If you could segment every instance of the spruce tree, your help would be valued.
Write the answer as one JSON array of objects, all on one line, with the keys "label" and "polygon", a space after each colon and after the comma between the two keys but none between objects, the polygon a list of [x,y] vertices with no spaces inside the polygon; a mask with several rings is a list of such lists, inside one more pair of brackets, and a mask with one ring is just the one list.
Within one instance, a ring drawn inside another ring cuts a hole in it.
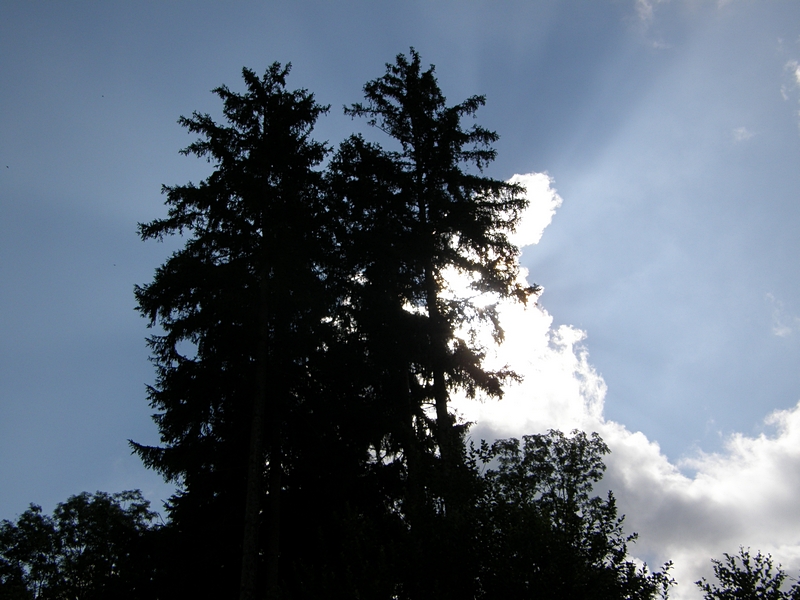
[{"label": "spruce tree", "polygon": [[[449,107],[436,79],[433,66],[423,71],[419,54],[412,48],[409,57],[398,55],[395,64],[387,64],[385,75],[364,85],[365,102],[346,109],[347,115],[367,117],[368,123],[386,133],[399,148],[379,151],[393,166],[372,174],[390,193],[364,197],[362,202],[373,204],[358,211],[355,219],[381,212],[394,229],[387,236],[380,236],[374,251],[392,262],[388,270],[400,280],[394,282],[395,306],[423,317],[424,348],[419,348],[410,374],[414,385],[421,384],[426,397],[417,401],[432,400],[435,408],[434,435],[444,463],[454,465],[463,457],[458,428],[448,408],[449,394],[459,388],[472,397],[479,391],[492,396],[502,395],[501,383],[508,372],[489,372],[483,368],[484,349],[463,333],[481,321],[492,324],[497,341],[503,339],[493,306],[479,307],[468,296],[457,296],[447,289],[447,278],[456,273],[469,278],[474,293],[491,293],[498,299],[513,297],[524,301],[532,290],[518,282],[517,248],[509,241],[507,234],[514,229],[527,202],[523,187],[485,176],[482,171],[497,155],[491,146],[499,136],[477,124],[465,129],[461,120],[473,116],[485,102],[484,96],[475,96]],[[350,154],[341,169],[359,169],[359,163],[384,164],[376,159],[377,147],[351,140],[343,150]],[[370,260],[365,260],[357,280],[374,287],[382,271],[379,266],[369,271]]]},{"label": "spruce tree", "polygon": [[181,485],[169,504],[172,526],[181,533],[187,573],[194,573],[203,590],[230,597],[238,579],[241,599],[255,597],[260,548],[259,529],[265,527],[266,586],[271,596],[277,595],[282,479],[301,432],[288,430],[313,382],[310,372],[326,322],[325,231],[319,166],[327,151],[325,146],[309,137],[317,118],[326,111],[306,90],[288,91],[285,84],[290,67],[274,63],[261,78],[249,69],[242,70],[247,92],[236,94],[223,85],[213,91],[222,99],[225,123],[217,124],[209,115],[195,113],[179,123],[200,137],[182,153],[208,158],[214,172],[200,183],[164,187],[169,216],[139,226],[143,240],[181,234],[186,243],[157,270],[153,282],[135,289],[139,312],[163,332],[148,338],[158,379],[148,392],[163,443],[159,448],[132,444],[145,463]]},{"label": "spruce tree", "polygon": [[[525,301],[533,289],[518,283],[518,249],[507,239],[527,203],[522,187],[488,177],[482,171],[495,157],[494,143],[499,136],[479,125],[463,126],[463,119],[473,117],[485,98],[476,95],[456,105],[448,105],[431,67],[424,71],[419,54],[412,47],[409,57],[398,55],[394,64],[386,64],[386,74],[364,86],[365,102],[346,108],[347,115],[361,117],[390,137],[383,147],[355,135],[342,144],[329,167],[330,187],[341,203],[345,268],[350,289],[347,305],[364,355],[363,391],[382,407],[383,428],[373,433],[374,470],[386,473],[402,486],[396,496],[407,531],[398,568],[402,592],[397,597],[422,598],[465,597],[471,580],[463,575],[461,549],[468,548],[470,503],[473,498],[473,475],[465,468],[464,425],[457,423],[448,405],[451,394],[457,390],[470,395],[502,396],[502,382],[515,374],[507,370],[491,371],[484,367],[485,348],[471,335],[476,327],[488,324],[498,342],[503,339],[494,305],[477,304],[473,297],[482,293]],[[462,294],[448,286],[456,276],[469,279],[471,291]]]},{"label": "spruce tree", "polygon": [[[174,560],[163,572],[174,574],[168,594],[232,596],[237,586],[243,599],[266,589],[268,597],[322,597],[334,589],[348,597],[459,597],[459,547],[466,552],[474,478],[464,461],[463,431],[447,405],[452,391],[499,396],[509,371],[492,372],[483,365],[485,349],[471,335],[471,329],[488,322],[499,341],[502,337],[494,307],[475,304],[472,296],[481,293],[524,301],[532,289],[518,283],[517,248],[507,239],[526,203],[522,187],[487,177],[482,170],[495,156],[496,134],[481,127],[461,125],[485,102],[480,95],[448,107],[431,68],[424,70],[414,49],[364,88],[366,101],[346,110],[386,132],[396,146],[387,150],[356,136],[343,143],[324,172],[320,167],[328,149],[309,137],[317,118],[325,111],[306,90],[286,91],[288,68],[274,63],[261,78],[244,69],[245,93],[237,94],[223,86],[213,91],[223,100],[224,124],[198,113],[179,122],[201,137],[183,152],[210,160],[214,172],[200,183],[165,187],[168,216],[139,226],[143,240],[180,234],[184,243],[156,272],[153,282],[135,289],[139,311],[160,331],[148,339],[158,377],[148,393],[162,439],[159,447],[132,444],[145,463],[181,485],[169,504]],[[470,279],[472,292],[460,295],[447,287],[455,273]]]}]

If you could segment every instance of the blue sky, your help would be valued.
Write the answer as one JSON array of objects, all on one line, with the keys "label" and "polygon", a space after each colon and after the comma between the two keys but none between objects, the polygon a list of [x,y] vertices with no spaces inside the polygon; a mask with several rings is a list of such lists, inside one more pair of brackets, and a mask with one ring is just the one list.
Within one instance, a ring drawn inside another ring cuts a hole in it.
[{"label": "blue sky", "polygon": [[[317,125],[317,137],[335,145],[361,124],[342,115],[341,105],[359,101],[363,83],[382,74],[384,64],[413,45],[437,70],[441,86],[452,103],[476,93],[488,96],[478,121],[501,134],[492,176],[547,172],[551,180],[538,193],[546,200],[556,190],[562,201],[538,244],[525,248],[521,262],[545,289],[537,315],[525,317],[532,328],[510,356],[537,372],[518,407],[533,426],[592,425],[617,442],[610,478],[647,557],[698,560],[666,532],[669,515],[684,515],[686,523],[713,523],[720,490],[753,486],[729,474],[776,460],[798,478],[800,461],[791,443],[800,391],[800,235],[800,75],[800,2],[618,0],[606,2],[338,2],[2,3],[0,16],[0,518],[12,518],[33,501],[50,508],[74,492],[141,487],[156,505],[170,490],[131,457],[125,440],[157,441],[143,387],[154,378],[144,342],[145,324],[134,311],[133,284],[147,282],[171,246],[138,241],[135,224],[164,214],[160,186],[202,179],[209,166],[177,153],[191,141],[175,120],[195,110],[219,115],[219,104],[209,90],[223,83],[238,90],[242,66],[261,71],[274,60],[294,63],[290,86],[309,88],[332,112]],[[708,531],[708,552],[734,551],[741,544],[772,548],[786,564],[800,565],[800,520],[783,523],[795,542],[722,521]],[[672,511],[634,519],[647,498],[632,487],[634,462],[652,465]],[[523,434],[484,416],[477,432]],[[765,496],[746,507],[785,514],[769,504],[769,486],[762,481]],[[560,422],[568,404],[583,416]],[[680,593],[691,597],[689,569]]]}]

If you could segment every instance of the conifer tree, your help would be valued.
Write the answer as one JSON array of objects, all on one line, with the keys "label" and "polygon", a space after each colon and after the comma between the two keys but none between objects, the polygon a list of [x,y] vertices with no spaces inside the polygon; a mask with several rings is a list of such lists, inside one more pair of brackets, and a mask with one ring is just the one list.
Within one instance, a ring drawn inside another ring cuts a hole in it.
[{"label": "conifer tree", "polygon": [[[532,290],[517,282],[517,249],[507,238],[526,203],[522,187],[486,177],[481,170],[494,159],[496,134],[476,125],[465,129],[461,119],[473,116],[485,100],[478,96],[448,107],[431,68],[424,71],[413,48],[409,59],[401,54],[384,76],[365,85],[366,102],[346,110],[386,132],[397,147],[387,150],[356,136],[343,143],[325,171],[319,169],[328,149],[309,137],[317,118],[325,111],[306,90],[286,91],[288,68],[274,63],[261,78],[245,68],[246,93],[238,94],[223,86],[213,91],[223,100],[224,124],[198,113],[179,122],[201,137],[183,152],[208,159],[214,171],[201,183],[165,187],[168,216],[139,226],[143,240],[181,234],[185,243],[156,272],[153,282],[135,289],[139,310],[159,332],[148,339],[158,377],[148,393],[162,439],[158,448],[132,444],[146,464],[181,484],[168,505],[175,560],[164,572],[178,575],[167,594],[232,596],[238,584],[241,598],[251,598],[264,589],[269,597],[320,597],[335,588],[348,597],[458,597],[458,554],[433,558],[431,540],[470,537],[468,513],[475,479],[465,463],[462,431],[447,406],[452,391],[499,396],[509,371],[490,372],[483,364],[485,350],[469,332],[480,323],[490,323],[498,341],[503,337],[493,307],[474,304],[472,295],[482,293],[524,301]],[[447,287],[455,273],[470,279],[473,292],[460,295]]]},{"label": "conifer tree", "polygon": [[[434,74],[434,66],[423,71],[419,54],[412,47],[409,57],[398,55],[395,64],[387,64],[385,75],[364,85],[365,103],[353,104],[345,113],[368,118],[368,123],[386,133],[398,147],[388,151],[352,138],[342,149],[338,169],[357,178],[371,177],[382,182],[385,193],[365,196],[354,218],[371,218],[380,213],[394,229],[371,246],[375,263],[366,257],[356,280],[380,289],[378,279],[385,269],[369,266],[385,259],[392,261],[388,269],[396,279],[393,284],[394,313],[399,308],[422,317],[415,340],[420,343],[411,365],[405,365],[411,386],[420,386],[422,396],[416,399],[417,406],[431,401],[436,409],[431,428],[444,464],[454,466],[464,457],[458,429],[447,405],[452,389],[461,389],[471,396],[479,392],[498,397],[502,394],[501,383],[507,372],[488,372],[482,365],[484,350],[462,332],[481,320],[493,324],[497,341],[503,338],[493,307],[478,307],[467,297],[459,297],[448,292],[446,279],[456,273],[470,278],[473,292],[494,294],[498,299],[512,297],[524,301],[532,290],[518,283],[517,249],[507,238],[527,203],[522,187],[485,176],[482,169],[496,157],[491,144],[498,139],[497,134],[477,125],[465,129],[461,120],[473,116],[486,99],[477,95],[449,107]],[[365,174],[366,164],[382,166],[377,172]],[[369,227],[364,221],[354,227],[359,230]],[[351,189],[355,196],[365,189]],[[402,331],[406,336],[413,328]]]},{"label": "conifer tree", "polygon": [[[326,111],[307,90],[287,91],[285,81],[291,67],[273,63],[261,77],[244,68],[245,93],[238,94],[223,86],[213,90],[223,101],[224,124],[217,124],[209,115],[195,113],[179,123],[201,137],[182,152],[208,159],[214,172],[200,183],[165,187],[168,216],[139,226],[143,240],[181,234],[186,242],[156,272],[153,282],[135,289],[139,312],[164,332],[148,338],[158,379],[148,392],[163,443],[159,448],[132,444],[147,465],[180,483],[180,491],[172,498],[169,508],[174,527],[182,533],[188,571],[203,575],[196,579],[205,592],[229,597],[239,579],[241,599],[255,597],[259,556],[258,529],[266,529],[267,589],[272,596],[277,595],[281,497],[292,444],[302,443],[288,428],[313,383],[309,367],[319,349],[327,308],[323,267],[325,251],[320,164],[328,150],[309,136],[318,116]],[[262,508],[267,522],[260,523]],[[207,582],[221,582],[217,588]]]},{"label": "conifer tree", "polygon": [[[345,306],[363,353],[362,391],[381,417],[372,437],[373,469],[394,483],[395,507],[399,506],[406,534],[400,537],[403,549],[396,563],[400,588],[397,598],[465,598],[472,580],[463,576],[460,550],[470,535],[470,503],[474,496],[474,477],[465,467],[464,424],[457,424],[448,405],[451,393],[457,389],[469,395],[501,396],[503,380],[515,375],[507,370],[492,372],[484,367],[485,350],[471,334],[481,324],[493,327],[496,342],[503,340],[494,306],[475,303],[472,297],[485,292],[497,300],[512,297],[524,302],[533,289],[518,283],[517,249],[507,238],[527,203],[522,187],[484,176],[483,169],[496,157],[492,144],[499,136],[479,125],[463,126],[463,119],[473,117],[485,99],[478,95],[455,105],[448,105],[431,67],[423,71],[419,54],[412,48],[409,56],[398,55],[394,64],[387,64],[385,75],[364,85],[365,102],[346,108],[347,115],[361,117],[390,137],[384,146],[353,136],[342,144],[329,166],[329,186],[340,207],[343,282],[348,289]],[[461,294],[448,286],[456,276],[470,280],[471,291]],[[449,549],[440,552],[445,539]]]}]

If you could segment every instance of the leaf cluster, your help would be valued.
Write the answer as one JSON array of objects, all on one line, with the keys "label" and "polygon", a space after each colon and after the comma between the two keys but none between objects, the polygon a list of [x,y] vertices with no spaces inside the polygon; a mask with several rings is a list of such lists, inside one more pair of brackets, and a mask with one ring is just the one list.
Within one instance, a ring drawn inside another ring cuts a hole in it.
[{"label": "leaf cluster", "polygon": [[704,594],[704,600],[800,600],[800,584],[795,583],[788,589],[784,589],[789,576],[779,565],[775,565],[771,555],[758,552],[753,556],[748,548],[741,547],[736,555],[724,554],[722,560],[712,559],[714,574],[717,582],[710,582],[704,578],[695,583]]}]

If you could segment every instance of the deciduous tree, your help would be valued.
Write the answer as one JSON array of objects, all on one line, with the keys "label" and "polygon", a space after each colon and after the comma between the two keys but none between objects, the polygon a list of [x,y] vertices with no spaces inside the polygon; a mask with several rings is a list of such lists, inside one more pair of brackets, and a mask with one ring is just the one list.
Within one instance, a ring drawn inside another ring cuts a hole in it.
[{"label": "deciduous tree", "polygon": [[43,598],[74,598],[85,600],[112,598],[143,600],[156,597],[155,578],[158,529],[157,516],[138,490],[111,494],[102,492],[78,494],[57,505],[52,515],[43,514],[41,507],[32,504],[14,523],[5,519],[0,525],[0,597],[13,599]]},{"label": "deciduous tree", "polygon": [[713,568],[717,583],[709,582],[704,578],[694,583],[703,591],[705,600],[800,600],[800,584],[796,583],[784,590],[788,575],[779,565],[776,567],[770,554],[764,555],[759,551],[753,556],[749,549],[741,547],[737,555],[724,554],[723,560],[712,559]]},{"label": "deciduous tree", "polygon": [[668,575],[670,562],[660,571],[653,572],[637,567],[628,554],[627,545],[637,537],[623,533],[623,517],[618,517],[614,496],[610,491],[605,499],[592,495],[593,486],[599,482],[605,469],[602,457],[610,451],[596,433],[590,436],[575,430],[569,438],[559,431],[552,430],[546,434],[527,435],[521,439],[498,440],[490,446],[486,444],[472,454],[474,468],[481,470],[483,487],[476,503],[477,524],[475,573],[477,598],[608,599],[646,600],[665,592],[672,582]]}]

